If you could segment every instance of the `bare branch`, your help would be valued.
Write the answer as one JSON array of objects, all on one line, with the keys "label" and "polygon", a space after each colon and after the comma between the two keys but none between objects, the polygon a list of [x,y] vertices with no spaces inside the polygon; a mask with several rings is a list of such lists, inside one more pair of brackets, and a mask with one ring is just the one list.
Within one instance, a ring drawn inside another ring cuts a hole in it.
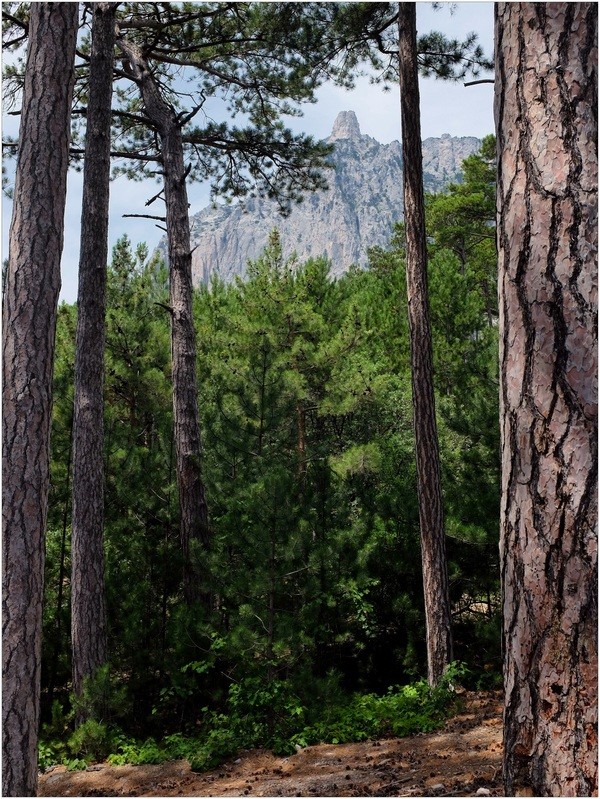
[{"label": "bare branch", "polygon": [[164,190],[164,188],[162,188],[158,193],[145,202],[145,206],[149,206],[150,205],[156,200],[160,198]]},{"label": "bare branch", "polygon": [[6,49],[15,46],[19,44],[27,39],[28,33],[26,32],[20,36],[16,38],[9,41],[3,43],[3,48]]},{"label": "bare branch", "polygon": [[181,127],[185,126],[197,113],[201,109],[203,104],[200,104],[191,109],[188,113],[183,113],[183,112],[178,115],[178,122]]},{"label": "bare branch", "polygon": [[5,19],[9,21],[13,24],[21,28],[27,33],[29,26],[28,22],[21,20],[14,16],[9,13],[3,8],[2,15]]},{"label": "bare branch", "polygon": [[166,217],[142,214],[123,214],[121,218],[143,218],[161,221],[166,223]]}]

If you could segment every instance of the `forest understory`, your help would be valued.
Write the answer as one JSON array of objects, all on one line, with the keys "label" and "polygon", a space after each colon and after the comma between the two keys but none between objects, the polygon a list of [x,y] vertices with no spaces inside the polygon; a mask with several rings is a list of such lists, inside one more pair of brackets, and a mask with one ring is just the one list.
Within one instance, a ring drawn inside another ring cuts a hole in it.
[{"label": "forest understory", "polygon": [[114,766],[105,763],[93,765],[82,771],[70,772],[63,766],[50,767],[40,778],[39,796],[480,796],[502,796],[502,695],[496,692],[467,692],[464,697],[464,708],[459,714],[447,720],[441,729],[433,733],[339,745],[326,744],[310,746],[289,757],[278,757],[266,750],[249,750],[241,752],[214,770],[203,773],[193,773],[187,761],[172,761],[160,765]]}]

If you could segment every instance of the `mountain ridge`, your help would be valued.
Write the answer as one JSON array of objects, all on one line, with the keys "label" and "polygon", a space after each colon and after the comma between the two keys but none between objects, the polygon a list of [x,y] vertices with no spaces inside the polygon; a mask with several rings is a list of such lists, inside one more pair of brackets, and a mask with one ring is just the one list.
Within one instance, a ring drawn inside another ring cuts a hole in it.
[{"label": "mountain ridge", "polygon": [[[335,145],[331,160],[334,167],[328,175],[329,189],[308,194],[302,203],[293,207],[288,217],[282,218],[274,201],[259,196],[234,205],[209,205],[191,217],[192,271],[194,284],[209,282],[214,273],[226,282],[245,275],[248,260],[254,260],[262,253],[274,228],[279,230],[284,256],[288,257],[295,253],[301,261],[311,257],[326,256],[330,261],[333,276],[341,275],[353,265],[366,266],[368,247],[388,245],[395,224],[403,218],[402,146],[398,140],[385,145],[361,132],[355,111],[339,113],[327,142]],[[422,141],[425,191],[438,191],[459,176],[462,160],[479,149],[481,141],[474,137],[453,137],[446,133],[440,138],[429,138]]]}]

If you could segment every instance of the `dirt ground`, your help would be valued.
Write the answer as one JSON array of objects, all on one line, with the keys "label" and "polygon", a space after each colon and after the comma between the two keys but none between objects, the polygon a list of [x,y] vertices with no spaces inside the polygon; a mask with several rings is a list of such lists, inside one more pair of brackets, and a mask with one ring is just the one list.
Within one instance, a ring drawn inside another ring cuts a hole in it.
[{"label": "dirt ground", "polygon": [[160,765],[126,766],[94,765],[82,772],[67,772],[63,766],[53,767],[40,776],[39,796],[249,796],[343,797],[355,796],[502,796],[501,759],[502,740],[501,697],[499,693],[465,693],[465,711],[447,721],[443,729],[431,734],[422,734],[400,739],[386,739],[355,744],[310,746],[289,757],[277,757],[265,750],[245,751],[213,771],[197,774],[192,772],[187,761],[174,761]]}]

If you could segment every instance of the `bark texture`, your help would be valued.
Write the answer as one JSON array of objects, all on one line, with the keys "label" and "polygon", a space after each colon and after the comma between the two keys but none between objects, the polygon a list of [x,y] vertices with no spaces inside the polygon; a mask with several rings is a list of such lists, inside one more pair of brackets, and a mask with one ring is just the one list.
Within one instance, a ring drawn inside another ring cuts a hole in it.
[{"label": "bark texture", "polygon": [[208,547],[210,540],[208,512],[202,473],[202,453],[197,396],[196,347],[192,307],[193,293],[188,199],[186,185],[186,172],[180,122],[174,109],[164,100],[143,56],[137,47],[123,38],[119,38],[119,45],[126,58],[131,76],[139,86],[146,114],[159,133],[164,176],[164,190],[168,247],[170,295],[174,431],[176,454],[176,467],[180,512],[180,539],[184,562],[184,590],[187,603],[208,599],[200,564],[203,550]]},{"label": "bark texture", "polygon": [[597,5],[590,3],[499,3],[496,8],[496,120],[498,140],[498,195],[502,472],[501,545],[504,621],[505,735],[504,776],[507,795],[589,796],[597,791],[597,268]]},{"label": "bark texture", "polygon": [[429,314],[427,268],[427,248],[425,226],[416,33],[416,3],[399,3],[399,67],[404,175],[404,209],[406,237],[406,262],[415,442],[420,521],[429,683],[436,685],[452,659],[452,638],[445,541],[441,475],[433,383],[432,341]]},{"label": "bark texture", "polygon": [[3,649],[3,758],[3,796],[30,796],[36,794],[44,556],[44,544],[49,482],[49,448],[54,344],[62,246],[75,48],[78,17],[78,3],[35,3],[31,5],[29,41],[23,97],[13,211],[9,243],[9,258],[3,307]]},{"label": "bark texture", "polygon": [[97,2],[93,7],[92,41],[84,168],[77,318],[73,434],[71,628],[73,689],[76,695],[81,694],[85,677],[91,677],[106,660],[107,655],[103,536],[104,516],[104,364],[106,297],[106,269],[108,253],[108,223],[110,180],[111,113],[115,36],[115,4]]}]

